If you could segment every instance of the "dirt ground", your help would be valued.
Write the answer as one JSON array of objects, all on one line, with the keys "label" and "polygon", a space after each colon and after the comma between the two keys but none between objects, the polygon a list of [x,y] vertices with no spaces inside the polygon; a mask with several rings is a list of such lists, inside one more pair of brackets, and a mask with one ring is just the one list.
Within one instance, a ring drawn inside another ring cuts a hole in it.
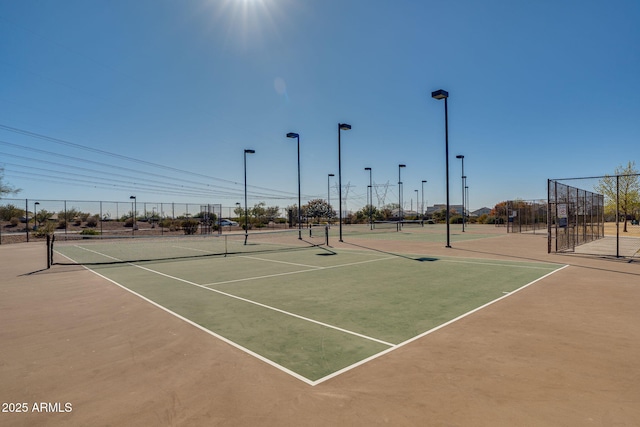
[{"label": "dirt ground", "polygon": [[[0,245],[0,425],[21,426],[151,426],[529,426],[640,426],[640,275],[640,264],[636,261],[546,254],[546,236],[505,234],[495,238],[460,242],[447,249],[440,243],[406,243],[393,247],[390,242],[346,240],[345,246],[355,243],[387,251],[498,259],[551,261],[569,266],[504,299],[408,345],[318,385],[314,388],[207,334],[83,268],[63,265],[42,271],[45,261],[43,244]],[[26,403],[25,413],[14,410]]]},{"label": "dirt ground", "polygon": [[[640,237],[640,225],[632,225],[630,221],[627,224],[627,232],[624,232],[624,224],[622,223],[619,224],[619,232],[620,236],[635,237]],[[615,236],[617,232],[615,223],[607,222],[605,224],[605,228],[604,232],[606,236],[607,235]]]}]

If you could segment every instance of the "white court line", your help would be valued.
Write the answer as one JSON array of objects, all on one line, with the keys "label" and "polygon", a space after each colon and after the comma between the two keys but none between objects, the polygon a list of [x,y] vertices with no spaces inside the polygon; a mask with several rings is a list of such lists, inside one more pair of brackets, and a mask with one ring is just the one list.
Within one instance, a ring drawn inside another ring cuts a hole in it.
[{"label": "white court line", "polygon": [[276,260],[266,259],[252,256],[240,255],[239,258],[243,258],[257,260],[267,262],[284,264],[303,267],[314,269],[321,269],[324,267],[296,263]]},{"label": "white court line", "polygon": [[[569,266],[565,265],[521,287],[438,326],[398,344],[393,344],[378,340],[374,340],[389,346],[389,348],[317,380],[313,381],[305,377],[226,338],[164,307],[107,277],[85,266],[84,268],[148,302],[207,333],[256,358],[294,377],[311,386],[315,386],[389,353],[399,348],[424,337],[487,307],[526,288]],[[132,263],[126,263],[132,266],[146,270],[164,276],[234,298],[269,308],[268,306],[248,300],[178,278],[173,277]],[[271,309],[322,325],[325,324],[275,308]],[[367,339],[371,338],[339,328],[326,325],[328,327],[337,329]],[[78,248],[120,261],[116,258],[91,250],[77,246]],[[392,257],[366,261],[368,262],[398,258]],[[364,262],[355,262],[357,263],[344,264],[339,266],[359,264]],[[334,268],[340,266],[324,267],[325,268]],[[318,271],[314,269],[304,271]]]},{"label": "white court line", "polygon": [[504,267],[518,268],[535,269],[539,269],[548,270],[556,267],[531,266],[512,264],[505,264],[495,263],[491,262],[496,260],[488,260],[489,262],[475,261],[469,261],[450,259],[439,259],[440,261],[453,263],[457,263],[472,264],[493,266]]},{"label": "white court line", "polygon": [[462,319],[483,309],[522,290],[544,279],[557,272],[569,267],[569,265],[565,265],[539,278],[534,280],[511,292],[474,309],[455,318],[420,334],[390,348],[353,364],[315,381],[311,384],[314,386],[337,376],[377,358],[389,353],[401,347],[413,342],[426,336]]},{"label": "white court line", "polygon": [[396,259],[399,257],[393,256],[394,257],[377,258],[377,259],[361,261],[351,263],[341,264],[333,266],[317,266],[307,270],[302,270],[282,273],[278,273],[267,275],[256,276],[245,278],[209,283],[202,286],[214,286],[224,284],[241,282],[282,276],[296,274],[305,273],[313,271],[317,271],[356,265],[387,260]]},{"label": "white court line", "polygon": [[[113,280],[83,265],[82,267],[94,274],[110,282],[115,285],[166,312],[212,336],[272,366],[294,377],[311,386],[313,386],[314,382],[303,376],[247,348],[240,345],[235,342],[224,337],[194,322],[167,308]],[[75,262],[73,259],[61,254],[63,256]],[[116,258],[101,254],[115,260]],[[79,246],[77,246],[78,248],[85,249]]]},{"label": "white court line", "polygon": [[[129,265],[168,278],[213,292],[235,299],[255,305],[293,317],[325,327],[372,341],[389,346],[394,346],[395,344],[390,343],[352,331],[312,319],[271,306],[241,297],[189,281],[188,280],[173,276],[145,267],[133,263],[125,262]],[[116,258],[85,248],[78,247],[93,253],[99,254],[111,259],[121,261]],[[309,272],[313,270],[305,270]]]}]

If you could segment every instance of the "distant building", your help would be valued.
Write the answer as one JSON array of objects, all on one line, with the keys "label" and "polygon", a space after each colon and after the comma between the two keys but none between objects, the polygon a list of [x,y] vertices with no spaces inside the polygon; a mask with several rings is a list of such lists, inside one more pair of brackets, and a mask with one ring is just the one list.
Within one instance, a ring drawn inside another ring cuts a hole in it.
[{"label": "distant building", "polygon": [[[446,210],[446,204],[435,204],[432,206],[427,207],[426,211],[425,212],[426,215],[431,215],[436,212],[443,211],[441,210]],[[463,206],[461,205],[450,205],[450,212],[454,214],[462,214],[463,210]]]},{"label": "distant building", "polygon": [[483,208],[478,209],[470,213],[470,216],[474,217],[478,217],[485,214],[488,215],[490,214],[492,209],[487,207],[483,207]]}]

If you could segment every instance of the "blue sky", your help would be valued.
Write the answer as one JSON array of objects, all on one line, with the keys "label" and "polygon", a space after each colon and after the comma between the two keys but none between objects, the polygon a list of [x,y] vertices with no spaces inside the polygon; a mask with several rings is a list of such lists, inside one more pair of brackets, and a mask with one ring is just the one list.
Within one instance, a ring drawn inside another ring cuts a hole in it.
[{"label": "blue sky", "polygon": [[363,169],[370,166],[377,191],[373,204],[398,202],[398,164],[407,164],[403,171],[405,209],[415,208],[425,179],[425,204],[445,203],[444,104],[429,95],[436,89],[448,90],[451,204],[461,203],[461,164],[455,155],[464,154],[471,210],[509,199],[545,199],[547,178],[601,175],[640,157],[640,1],[523,1],[243,0],[200,0],[20,1],[0,0],[0,165],[5,168],[4,180],[21,189],[20,198],[127,201],[132,194],[148,202],[209,202],[232,206],[243,199],[243,149],[257,150],[246,159],[250,205],[261,201],[282,207],[297,203],[297,156],[295,140],[285,138],[287,131],[301,134],[302,199],[327,198],[327,174],[333,173],[331,202],[337,206],[337,124],[350,123],[353,129],[342,133],[342,180],[347,209],[357,209],[365,204],[369,174]]}]

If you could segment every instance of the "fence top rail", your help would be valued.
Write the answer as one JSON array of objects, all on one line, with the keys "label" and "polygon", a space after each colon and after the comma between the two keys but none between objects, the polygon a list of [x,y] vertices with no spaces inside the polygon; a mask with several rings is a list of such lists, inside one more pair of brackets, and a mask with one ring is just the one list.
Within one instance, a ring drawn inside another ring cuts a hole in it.
[{"label": "fence top rail", "polygon": [[636,174],[622,174],[620,175],[610,174],[598,176],[583,177],[565,178],[549,179],[549,181],[566,181],[579,180],[594,179],[598,179],[612,177],[625,177],[640,176],[640,173]]},{"label": "fence top rail", "polygon": [[[87,200],[65,199],[54,199],[32,198],[11,198],[1,197],[0,201],[5,202],[24,202],[25,200],[29,201],[50,202],[84,203],[115,203],[122,204],[127,203],[129,204],[134,202],[131,200],[122,200],[118,201],[108,200]],[[138,200],[137,203],[141,203],[161,205],[180,205],[221,206],[220,203],[187,202],[156,202],[152,201]]]}]

